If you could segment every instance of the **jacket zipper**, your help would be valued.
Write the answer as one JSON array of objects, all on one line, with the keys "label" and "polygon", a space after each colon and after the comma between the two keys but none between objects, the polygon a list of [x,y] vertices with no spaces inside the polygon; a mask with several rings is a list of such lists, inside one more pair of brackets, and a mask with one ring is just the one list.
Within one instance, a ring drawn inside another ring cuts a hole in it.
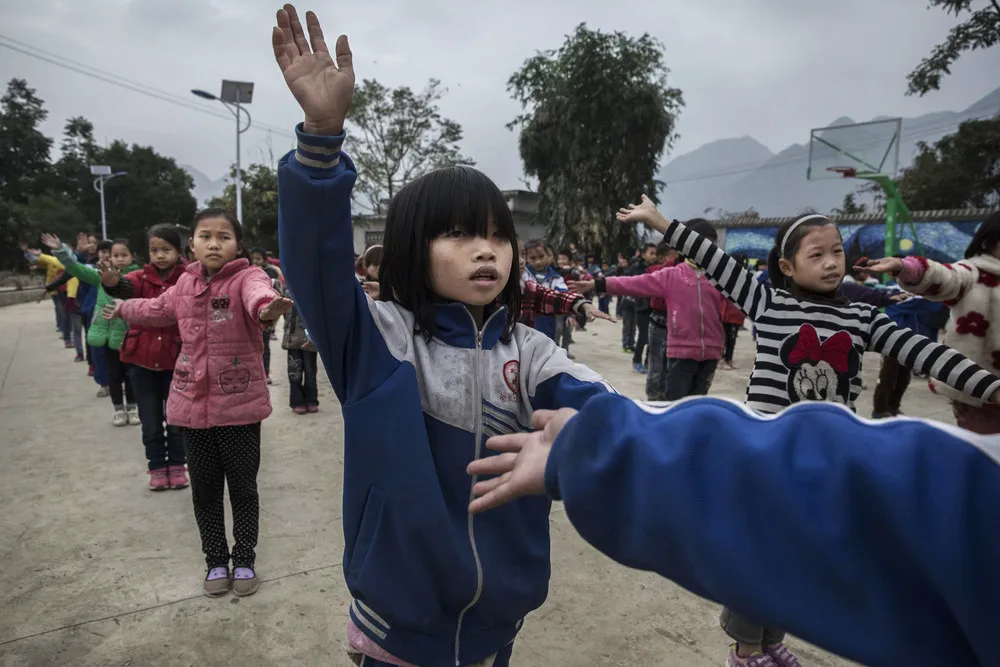
[{"label": "jacket zipper", "polygon": [[700,361],[704,361],[706,356],[704,333],[704,315],[702,293],[701,289],[700,274],[696,271],[696,282],[700,315],[700,329],[701,357]]},{"label": "jacket zipper", "polygon": [[[471,313],[467,311],[474,326],[477,330],[474,362],[473,367],[474,395],[474,403],[476,414],[474,429],[475,447],[475,459],[479,459],[482,452],[482,438],[483,434],[481,368],[483,345],[483,332],[489,323],[502,310],[498,309],[479,327]],[[477,571],[477,584],[474,596],[467,606],[460,613],[458,619],[455,638],[455,667],[460,667],[460,634],[465,616],[478,602],[482,594],[484,579],[482,564],[478,552],[474,530],[473,515],[469,512],[467,520],[467,527],[469,539]],[[474,486],[479,477],[473,477],[470,484]],[[474,497],[470,485],[470,504]]]}]

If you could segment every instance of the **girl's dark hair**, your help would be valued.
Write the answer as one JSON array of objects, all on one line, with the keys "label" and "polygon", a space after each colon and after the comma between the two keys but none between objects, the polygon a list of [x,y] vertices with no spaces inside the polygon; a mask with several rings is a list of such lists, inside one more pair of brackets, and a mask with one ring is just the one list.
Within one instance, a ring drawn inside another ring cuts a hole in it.
[{"label": "girl's dark hair", "polygon": [[979,227],[966,250],[964,257],[968,259],[981,254],[993,254],[1000,240],[1000,211],[988,215]]},{"label": "girl's dark hair", "polygon": [[546,247],[544,240],[540,239],[531,239],[524,243],[526,255],[529,250],[540,248],[544,251]]},{"label": "girl's dark hair", "polygon": [[785,223],[779,228],[775,238],[775,244],[769,253],[767,260],[768,273],[772,284],[775,288],[787,290],[794,284],[780,269],[779,262],[782,259],[793,261],[806,235],[813,229],[835,224],[832,220],[824,216],[816,214],[807,214]]},{"label": "girl's dark hair", "polygon": [[490,222],[494,223],[497,233],[511,244],[512,254],[509,278],[498,298],[498,304],[507,307],[507,324],[501,338],[508,342],[520,312],[521,288],[517,268],[519,264],[516,232],[510,210],[499,188],[482,172],[468,166],[456,166],[433,171],[407,184],[392,198],[387,212],[382,259],[379,276],[381,301],[394,301],[414,313],[416,329],[428,340],[434,335],[434,303],[441,298],[434,293],[431,282],[430,243],[450,231],[460,230],[472,236],[487,237]]},{"label": "girl's dark hair", "polygon": [[250,250],[248,254],[251,255],[255,254],[259,254],[266,259],[268,256],[268,252],[264,248],[260,247],[255,247]]},{"label": "girl's dark hair", "polygon": [[707,238],[714,243],[718,241],[718,233],[715,227],[708,220],[701,218],[694,218],[684,223],[687,228],[703,237]]},{"label": "girl's dark hair", "polygon": [[114,244],[111,240],[105,239],[98,242],[96,248],[97,252],[98,251],[106,250],[104,251],[110,251]]},{"label": "girl's dark hair", "polygon": [[384,251],[383,247],[380,243],[379,245],[373,245],[366,250],[363,256],[363,266],[367,267],[372,265],[376,265],[380,266],[382,263]]},{"label": "girl's dark hair", "polygon": [[179,254],[183,254],[183,250],[181,237],[175,226],[171,224],[163,223],[154,226],[147,231],[147,239],[157,238],[166,242],[175,248]]},{"label": "girl's dark hair", "polygon": [[123,245],[131,251],[130,243],[128,239],[124,238],[117,238],[112,240],[112,247],[115,245]]},{"label": "girl's dark hair", "polygon": [[[192,226],[192,238],[196,233],[200,222],[207,219],[216,218],[223,218],[230,224],[240,249],[235,258],[236,259],[244,258],[249,260],[249,254],[244,245],[244,231],[242,226],[236,217],[227,210],[220,207],[210,207],[200,211],[195,215]],[[263,251],[266,259],[266,251]]]}]

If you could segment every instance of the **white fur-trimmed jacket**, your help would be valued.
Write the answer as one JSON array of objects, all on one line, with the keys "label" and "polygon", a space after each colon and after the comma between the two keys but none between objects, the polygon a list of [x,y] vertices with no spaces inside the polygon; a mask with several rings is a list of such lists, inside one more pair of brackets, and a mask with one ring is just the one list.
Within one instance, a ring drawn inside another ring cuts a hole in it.
[{"label": "white fur-trimmed jacket", "polygon": [[[951,308],[951,317],[942,342],[953,348],[980,365],[995,372],[1000,371],[1000,259],[983,254],[951,264],[943,264],[920,257],[906,257],[898,282],[902,288],[932,300],[943,302]],[[972,405],[983,405],[981,401],[935,380],[931,380],[932,390],[953,400]]]}]

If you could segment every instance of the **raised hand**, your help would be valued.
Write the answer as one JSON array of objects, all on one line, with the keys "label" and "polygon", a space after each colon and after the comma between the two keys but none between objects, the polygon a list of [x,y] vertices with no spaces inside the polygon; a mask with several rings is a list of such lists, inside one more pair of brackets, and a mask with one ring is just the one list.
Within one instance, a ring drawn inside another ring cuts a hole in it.
[{"label": "raised hand", "polygon": [[76,246],[78,250],[81,250],[88,247],[90,245],[89,238],[88,234],[84,232],[78,232],[77,237]]},{"label": "raised hand", "polygon": [[104,306],[102,310],[102,317],[106,320],[111,320],[117,317],[120,317],[120,308],[124,301],[117,299],[115,299]]},{"label": "raised hand", "polygon": [[620,209],[616,216],[620,222],[633,223],[641,222],[648,226],[661,232],[665,232],[669,223],[663,215],[658,210],[655,204],[647,195],[643,194],[641,198],[640,204],[631,204],[626,207]]},{"label": "raised hand", "polygon": [[282,315],[290,310],[293,304],[293,300],[279,296],[267,304],[260,310],[258,318],[263,323],[276,322]]},{"label": "raised hand", "polygon": [[96,267],[101,279],[102,283],[105,287],[114,287],[119,284],[121,277],[121,271],[108,260],[98,262]]},{"label": "raised hand", "polygon": [[597,307],[590,303],[585,303],[582,308],[582,312],[586,317],[588,321],[592,321],[596,319],[601,319],[616,323],[618,320],[609,314],[602,311]]},{"label": "raised hand", "polygon": [[898,258],[892,257],[874,260],[869,260],[865,266],[859,267],[873,273],[882,273],[899,274],[903,269],[903,260]]},{"label": "raised hand", "polygon": [[56,250],[62,247],[62,243],[59,238],[59,237],[53,234],[43,233],[40,238],[43,244],[47,247],[53,250]]},{"label": "raised hand", "polygon": [[317,16],[312,12],[306,12],[306,21],[309,37],[308,42],[294,6],[287,4],[277,12],[277,25],[272,32],[272,42],[275,58],[282,72],[288,87],[305,114],[304,130],[308,133],[320,135],[340,135],[353,95],[355,77],[351,52],[346,35],[339,35],[335,48],[336,61],[331,57]]}]

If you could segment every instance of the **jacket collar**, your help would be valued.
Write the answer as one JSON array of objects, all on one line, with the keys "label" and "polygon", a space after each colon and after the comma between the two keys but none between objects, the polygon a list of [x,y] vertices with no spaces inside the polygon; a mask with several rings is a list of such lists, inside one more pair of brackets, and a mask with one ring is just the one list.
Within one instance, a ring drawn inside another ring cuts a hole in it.
[{"label": "jacket collar", "polygon": [[980,254],[967,259],[958,260],[961,262],[992,273],[1000,275],[1000,259],[988,254]]},{"label": "jacket collar", "polygon": [[[475,348],[480,331],[472,315],[463,303],[452,302],[434,304],[435,326],[434,336],[443,343],[451,346],[470,349]],[[482,340],[481,345],[484,350],[490,350],[498,343],[507,325],[507,308],[501,306],[490,311],[488,306],[486,317],[482,331]]]},{"label": "jacket collar", "polygon": [[170,274],[164,280],[160,275],[159,271],[155,266],[150,263],[146,264],[143,268],[144,273],[151,283],[162,285],[170,285],[174,284],[187,267],[182,261],[175,266]]},{"label": "jacket collar", "polygon": [[215,274],[208,279],[204,276],[203,266],[197,260],[186,265],[185,270],[193,274],[205,284],[213,280],[222,280],[250,267],[249,261],[245,258],[239,258],[231,261],[226,264]]}]

